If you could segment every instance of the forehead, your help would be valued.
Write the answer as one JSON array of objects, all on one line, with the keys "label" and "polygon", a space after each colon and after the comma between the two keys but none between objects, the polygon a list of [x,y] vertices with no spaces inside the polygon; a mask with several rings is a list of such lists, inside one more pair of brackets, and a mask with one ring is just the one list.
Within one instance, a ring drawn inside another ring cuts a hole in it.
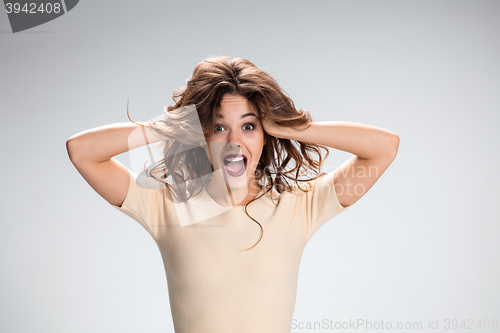
[{"label": "forehead", "polygon": [[245,113],[249,113],[258,114],[255,109],[253,105],[245,98],[239,95],[235,95],[225,94],[222,99],[220,105],[220,110],[217,118],[224,118],[224,116],[228,116],[232,114],[237,114],[237,115]]}]

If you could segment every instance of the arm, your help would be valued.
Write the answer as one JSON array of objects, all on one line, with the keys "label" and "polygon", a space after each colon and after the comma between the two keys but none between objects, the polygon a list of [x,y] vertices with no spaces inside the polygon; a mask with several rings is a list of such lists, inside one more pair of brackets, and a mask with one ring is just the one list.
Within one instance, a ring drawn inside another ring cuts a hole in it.
[{"label": "arm", "polygon": [[[72,136],[67,140],[66,145],[69,157],[71,161],[79,172],[89,184],[97,193],[111,204],[121,206],[127,194],[129,181],[129,171],[123,164],[112,158],[114,156],[147,144],[165,140],[161,136],[147,127],[142,127],[132,123],[119,123],[99,127],[81,132]],[[146,142],[145,135],[146,135],[148,142]],[[143,125],[147,123],[138,123]]]},{"label": "arm", "polygon": [[297,129],[281,126],[273,122],[262,120],[265,131],[276,137],[321,145],[355,154],[334,172],[334,184],[341,187],[336,190],[340,204],[345,207],[352,205],[362,197],[376,182],[396,157],[399,144],[399,137],[391,131],[376,127],[358,123],[340,121],[314,122],[309,123],[307,128]]}]

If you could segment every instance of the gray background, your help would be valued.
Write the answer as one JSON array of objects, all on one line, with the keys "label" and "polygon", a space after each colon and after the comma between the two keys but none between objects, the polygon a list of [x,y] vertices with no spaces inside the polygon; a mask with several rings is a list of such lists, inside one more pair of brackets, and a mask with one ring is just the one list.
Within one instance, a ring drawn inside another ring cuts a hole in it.
[{"label": "gray background", "polygon": [[[125,105],[129,97],[131,118],[139,122],[161,115],[164,106],[172,104],[171,91],[183,85],[197,63],[210,55],[245,57],[272,74],[300,108],[309,109],[316,121],[337,120],[357,122],[386,128],[398,134],[401,140],[398,156],[376,185],[355,205],[323,226],[313,237],[303,254],[294,319],[300,322],[366,320],[373,322],[422,322],[425,332],[431,319],[444,329],[445,319],[500,320],[500,227],[496,206],[500,178],[498,174],[500,57],[500,1],[491,1],[149,1],[104,1],[86,0],[62,17],[21,33],[12,34],[5,11],[0,11],[0,94],[2,171],[0,241],[0,332],[173,332],[164,268],[156,244],[138,223],[115,209],[95,193],[69,162],[64,141],[77,132],[112,123],[127,122]],[[353,155],[331,149],[328,173]],[[130,167],[129,154],[121,154],[118,159]],[[307,329],[295,329],[291,332],[315,332]]]}]

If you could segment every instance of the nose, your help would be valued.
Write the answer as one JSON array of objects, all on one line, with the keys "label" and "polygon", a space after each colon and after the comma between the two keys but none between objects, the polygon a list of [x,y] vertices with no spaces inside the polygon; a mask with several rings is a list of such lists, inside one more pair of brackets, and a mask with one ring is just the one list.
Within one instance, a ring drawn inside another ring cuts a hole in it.
[{"label": "nose", "polygon": [[227,141],[228,148],[235,149],[233,148],[238,148],[241,146],[240,137],[238,133],[233,131],[232,130],[228,136],[228,143]]}]

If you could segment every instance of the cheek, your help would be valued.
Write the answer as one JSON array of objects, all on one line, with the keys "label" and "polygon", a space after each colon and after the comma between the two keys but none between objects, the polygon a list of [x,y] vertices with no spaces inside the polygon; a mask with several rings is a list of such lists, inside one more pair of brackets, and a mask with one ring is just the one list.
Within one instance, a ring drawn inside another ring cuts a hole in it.
[{"label": "cheek", "polygon": [[212,158],[214,151],[213,147],[213,143],[211,142],[207,142],[207,144],[204,148],[205,153],[208,159],[212,162]]},{"label": "cheek", "polygon": [[264,144],[264,139],[263,137],[259,137],[252,140],[251,144],[252,154],[257,156],[254,157],[258,158],[262,152]]},{"label": "cheek", "polygon": [[261,147],[262,150],[262,146],[266,143],[265,135],[264,137],[264,133],[262,130],[259,135],[259,144]]}]

